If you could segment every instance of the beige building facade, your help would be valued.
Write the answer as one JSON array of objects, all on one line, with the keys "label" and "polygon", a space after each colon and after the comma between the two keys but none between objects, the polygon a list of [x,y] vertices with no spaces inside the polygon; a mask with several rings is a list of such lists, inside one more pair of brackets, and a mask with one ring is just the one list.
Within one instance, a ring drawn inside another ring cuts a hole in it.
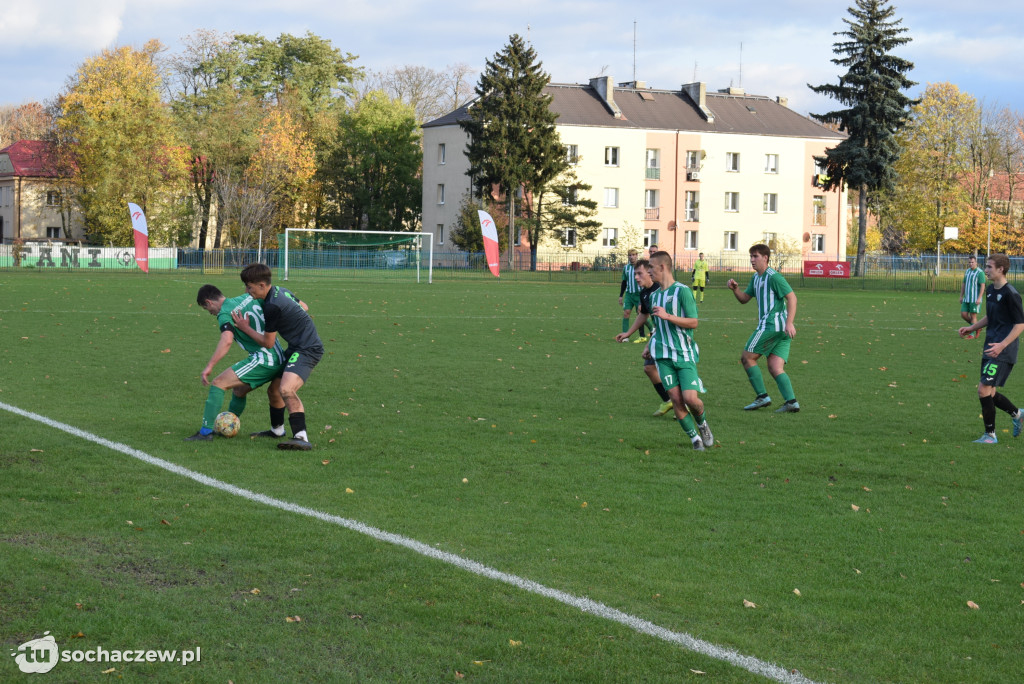
[{"label": "beige building facade", "polygon": [[22,140],[0,151],[0,244],[10,244],[15,240],[34,242],[84,239],[84,222],[80,212],[70,207],[72,203],[65,201],[56,182],[57,177],[50,162],[50,145],[44,141]]},{"label": "beige building facade", "polygon": [[[815,259],[845,259],[848,210],[845,191],[822,191],[822,175],[815,160],[844,137],[787,108],[785,99],[750,95],[737,88],[710,94],[703,83],[689,84],[676,91],[650,89],[642,81],[614,85],[609,77],[600,77],[587,84],[551,84],[546,88],[558,117],[556,128],[580,179],[591,186],[590,197],[598,203],[602,234],[590,244],[575,244],[573,234],[539,245],[540,250],[574,247],[585,253],[609,252],[618,247],[645,247],[654,242],[675,255],[682,264],[698,254],[745,258],[749,245],[764,241],[794,256]],[[465,151],[468,139],[458,124],[473,103],[424,125],[423,230],[434,231],[439,251],[455,250],[447,236],[456,224],[460,201],[471,188]]]}]

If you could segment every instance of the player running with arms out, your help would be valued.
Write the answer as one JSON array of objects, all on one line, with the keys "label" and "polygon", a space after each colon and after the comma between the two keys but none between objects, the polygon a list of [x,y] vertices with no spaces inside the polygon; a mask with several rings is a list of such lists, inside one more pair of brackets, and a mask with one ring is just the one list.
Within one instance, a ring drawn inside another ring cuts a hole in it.
[{"label": "player running with arms out", "polygon": [[697,372],[699,350],[692,333],[698,326],[697,307],[689,288],[674,280],[672,258],[667,252],[657,252],[651,257],[652,275],[661,288],[651,295],[651,310],[655,324],[649,351],[657,364],[660,378],[670,396],[677,420],[690,439],[694,450],[702,451],[714,444],[713,435],[706,421],[703,403],[698,394],[703,388]]},{"label": "player running with arms out", "polygon": [[704,291],[706,286],[709,281],[708,269],[708,265],[704,258],[704,254],[700,252],[697,259],[694,263],[694,267],[691,275],[693,288],[695,295],[699,290],[699,303],[703,303],[704,299]]},{"label": "player running with arms out", "polygon": [[985,346],[982,360],[978,394],[981,405],[985,432],[975,443],[994,444],[998,442],[995,432],[995,409],[1000,408],[1012,417],[1013,437],[1019,436],[1024,426],[1024,416],[1014,404],[997,390],[1004,386],[1017,359],[1019,338],[1024,330],[1024,308],[1021,296],[1006,278],[1010,265],[1009,258],[1003,254],[993,254],[986,259],[985,271],[990,285],[986,293],[986,315],[981,320],[959,329],[959,335],[963,338],[970,338],[979,329],[986,328]]},{"label": "player running with arms out", "polygon": [[[986,276],[982,269],[978,268],[976,255],[969,258],[968,268],[964,275],[961,294],[961,316],[968,325],[972,325],[977,322],[977,318],[985,291]],[[980,333],[976,332],[968,334],[968,339],[976,338]]]},{"label": "player running with arms out", "polygon": [[[283,432],[285,403],[280,393],[280,375],[284,365],[284,351],[280,344],[265,348],[235,326],[232,316],[235,312],[250,321],[254,328],[262,330],[264,323],[263,311],[258,301],[248,294],[228,299],[215,285],[205,284],[197,292],[197,304],[216,318],[221,334],[217,347],[201,374],[202,383],[210,386],[200,430],[185,441],[212,441],[214,422],[221,409],[226,391],[233,391],[228,410],[238,416],[245,410],[247,393],[269,382],[268,394],[272,430],[275,426]],[[247,358],[236,363],[219,374],[211,381],[209,377],[216,365],[226,356],[235,341],[249,354]]]},{"label": "player running with arms out", "polygon": [[767,366],[786,402],[775,413],[799,412],[800,407],[785,369],[792,340],[796,335],[795,322],[797,307],[797,297],[784,277],[769,266],[771,250],[766,244],[756,244],[749,248],[750,262],[756,272],[745,290],[740,290],[736,280],[730,278],[727,285],[742,305],[756,297],[758,308],[758,324],[742,352],[740,361],[756,394],[755,401],[744,407],[744,410],[755,410],[771,404],[757,360],[763,355],[768,355]]},{"label": "player running with arms out", "polygon": [[[642,259],[637,261],[635,269],[636,278],[641,287],[639,314],[629,330],[616,336],[616,342],[625,342],[632,334],[649,320],[650,314],[650,296],[659,289],[659,285],[652,280],[650,262]],[[674,407],[669,395],[661,381],[655,361],[650,357],[650,341],[643,350],[642,356],[644,360],[644,370],[662,401],[662,403],[653,415],[658,416],[664,415]]]},{"label": "player running with arms out", "polygon": [[233,315],[236,326],[264,347],[270,348],[276,343],[278,334],[288,343],[285,366],[281,378],[280,390],[289,414],[289,423],[293,432],[293,439],[279,442],[278,449],[308,450],[312,448],[307,435],[304,407],[298,396],[298,392],[322,357],[325,350],[312,320],[307,312],[308,307],[289,291],[279,286],[273,286],[271,269],[265,264],[257,263],[245,266],[240,275],[248,293],[262,302],[266,325],[265,332],[260,334],[252,330],[245,320]]}]

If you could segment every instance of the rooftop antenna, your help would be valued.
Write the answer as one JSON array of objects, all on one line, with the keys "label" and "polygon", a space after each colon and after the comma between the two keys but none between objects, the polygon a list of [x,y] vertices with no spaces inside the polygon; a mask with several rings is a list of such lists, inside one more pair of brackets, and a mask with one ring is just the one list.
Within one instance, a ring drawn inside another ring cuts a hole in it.
[{"label": "rooftop antenna", "polygon": [[743,44],[741,41],[740,46],[740,50],[739,73],[739,81],[737,87],[742,88],[742,80],[743,50]]},{"label": "rooftop antenna", "polygon": [[638,21],[634,20],[633,53],[633,76],[634,86],[636,83],[636,62],[637,40],[637,22]]},{"label": "rooftop antenna", "polygon": [[698,64],[697,60],[695,60],[692,83],[696,83],[697,82],[697,78]]}]

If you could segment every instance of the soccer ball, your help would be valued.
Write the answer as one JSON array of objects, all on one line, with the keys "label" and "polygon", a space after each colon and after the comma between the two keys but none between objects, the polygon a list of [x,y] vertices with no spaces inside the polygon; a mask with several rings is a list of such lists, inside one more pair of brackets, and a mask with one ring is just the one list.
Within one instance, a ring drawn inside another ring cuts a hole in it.
[{"label": "soccer ball", "polygon": [[228,412],[223,412],[217,415],[214,425],[214,431],[224,437],[233,437],[238,434],[240,427],[240,419],[234,413]]}]

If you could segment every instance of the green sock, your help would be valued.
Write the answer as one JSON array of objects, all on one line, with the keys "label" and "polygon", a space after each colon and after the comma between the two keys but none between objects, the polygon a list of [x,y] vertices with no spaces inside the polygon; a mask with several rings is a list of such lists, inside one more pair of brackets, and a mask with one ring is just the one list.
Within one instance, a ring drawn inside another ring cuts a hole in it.
[{"label": "green sock", "polygon": [[706,422],[705,413],[703,410],[699,415],[694,415],[694,421],[697,426],[702,425]]},{"label": "green sock", "polygon": [[760,368],[756,365],[755,365],[745,369],[750,383],[758,396],[766,395],[767,393]]},{"label": "green sock", "polygon": [[237,396],[232,394],[228,410],[236,415],[240,417],[245,409],[247,401],[247,395]]},{"label": "green sock", "polygon": [[677,419],[677,421],[685,432],[690,437],[691,441],[698,438],[699,434],[696,425],[692,416],[688,414],[682,419]]},{"label": "green sock", "polygon": [[217,415],[221,412],[225,390],[212,385],[209,390],[208,397],[205,404],[202,427],[212,429]]},{"label": "green sock", "polygon": [[795,394],[793,390],[792,385],[786,373],[781,373],[774,378],[778,386],[784,400],[787,401],[795,400]]},{"label": "green sock", "polygon": [[622,320],[622,332],[624,333],[628,331],[630,324],[630,323],[629,319],[624,317]]}]

